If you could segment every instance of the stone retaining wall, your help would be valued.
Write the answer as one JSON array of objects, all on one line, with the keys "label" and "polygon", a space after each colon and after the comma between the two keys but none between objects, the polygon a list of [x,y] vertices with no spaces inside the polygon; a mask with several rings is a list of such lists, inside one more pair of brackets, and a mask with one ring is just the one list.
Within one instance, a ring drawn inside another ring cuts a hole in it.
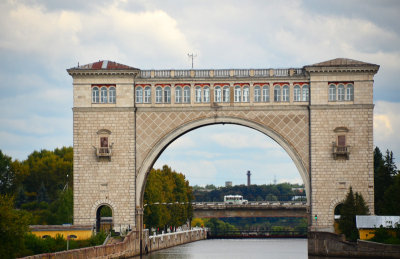
[{"label": "stone retaining wall", "polygon": [[[59,252],[43,254],[25,257],[25,259],[44,259],[49,258],[53,259],[80,258],[84,259],[89,258],[125,258],[135,256],[140,254],[140,236],[138,231],[131,231],[125,238],[123,242],[108,245],[91,247]],[[195,229],[197,230],[192,230],[148,237],[144,239],[143,246],[143,253],[154,251],[191,242],[206,239],[207,234],[205,229]]]},{"label": "stone retaining wall", "polygon": [[400,245],[391,245],[383,244],[367,241],[358,240],[357,242],[349,242],[345,241],[342,237],[332,233],[324,232],[309,232],[308,239],[308,254],[316,256],[344,257],[351,258],[349,257],[358,258],[400,258]]}]

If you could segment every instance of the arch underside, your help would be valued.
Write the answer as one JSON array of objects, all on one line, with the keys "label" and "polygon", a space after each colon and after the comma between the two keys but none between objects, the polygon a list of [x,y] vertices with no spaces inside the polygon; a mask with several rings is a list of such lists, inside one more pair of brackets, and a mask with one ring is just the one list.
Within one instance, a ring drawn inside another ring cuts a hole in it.
[{"label": "arch underside", "polygon": [[142,112],[137,112],[137,126],[142,125],[137,130],[137,167],[136,202],[137,206],[143,207],[143,197],[147,176],[152,167],[158,158],[168,145],[185,133],[200,127],[216,124],[234,124],[248,127],[263,133],[277,142],[288,154],[296,166],[305,185],[308,203],[310,200],[310,179],[308,170],[309,158],[309,137],[308,114],[306,109],[297,109],[293,111],[282,110],[266,111],[244,111],[212,112],[207,114],[206,112],[178,112],[174,111]]}]

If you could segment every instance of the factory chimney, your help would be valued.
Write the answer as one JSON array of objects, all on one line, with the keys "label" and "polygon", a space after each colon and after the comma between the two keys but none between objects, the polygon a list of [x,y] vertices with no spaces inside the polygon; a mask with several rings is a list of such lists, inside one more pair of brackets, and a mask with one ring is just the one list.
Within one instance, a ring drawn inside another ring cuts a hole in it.
[{"label": "factory chimney", "polygon": [[250,178],[251,174],[250,171],[247,171],[247,186],[250,186],[251,185],[251,181]]}]

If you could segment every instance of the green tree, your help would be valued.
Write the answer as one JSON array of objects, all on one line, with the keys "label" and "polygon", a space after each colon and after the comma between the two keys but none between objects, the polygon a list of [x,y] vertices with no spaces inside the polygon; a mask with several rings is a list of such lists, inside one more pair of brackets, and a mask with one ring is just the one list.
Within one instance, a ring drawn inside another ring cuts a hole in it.
[{"label": "green tree", "polygon": [[16,208],[20,208],[21,206],[27,202],[27,197],[24,190],[23,186],[19,186],[17,190],[15,200],[15,204]]},{"label": "green tree", "polygon": [[0,152],[0,194],[9,194],[14,192],[15,190],[15,174],[12,168],[12,158],[2,153],[1,149]]},{"label": "green tree", "polygon": [[27,193],[32,193],[37,200],[38,188],[43,183],[47,193],[50,202],[56,200],[60,190],[62,190],[67,182],[72,187],[73,170],[72,157],[73,152],[72,147],[68,148],[64,147],[53,151],[42,150],[39,152],[35,151],[28,156],[28,158],[21,163],[18,168],[18,172],[22,179],[21,181]]},{"label": "green tree", "polygon": [[[392,151],[386,150],[386,154],[384,157],[381,152],[377,146],[374,151],[374,193],[375,209],[375,213],[381,215],[388,214],[392,214],[397,210],[395,209],[396,205],[392,203],[396,196],[396,192],[395,187],[391,188],[391,186],[396,184],[395,181],[398,171],[394,159]],[[394,198],[390,197],[392,194]]]},{"label": "green tree", "polygon": [[356,215],[365,215],[369,214],[369,210],[364,200],[362,195],[357,192],[354,194],[351,186],[342,206],[341,205],[340,213],[339,228],[341,232],[345,235],[347,240],[354,241],[359,238],[359,233],[356,226]]},{"label": "green tree", "polygon": [[385,161],[381,152],[379,148],[377,146],[374,151],[374,195],[375,209],[375,213],[378,214],[382,215],[385,205],[384,194],[387,188],[387,187],[391,185],[391,177],[385,165]]},{"label": "green tree", "polygon": [[397,175],[393,177],[393,184],[388,187],[384,194],[385,207],[383,209],[383,213],[386,215],[400,215],[400,174],[397,174]]},{"label": "green tree", "polygon": [[14,208],[14,202],[12,197],[8,195],[0,195],[0,252],[1,258],[15,258],[17,252],[24,249],[24,235],[28,230],[28,224],[29,220],[28,216],[25,212],[16,210]]},{"label": "green tree", "polygon": [[49,223],[54,224],[74,223],[73,222],[72,220],[73,216],[73,190],[71,189],[67,189],[65,190],[60,192],[58,199],[55,201],[50,205],[50,209],[52,213],[52,217]]},{"label": "green tree", "polygon": [[42,182],[38,191],[38,193],[37,198],[38,202],[44,202],[48,203],[49,201],[49,199],[47,193],[46,187],[45,187],[43,182]]}]

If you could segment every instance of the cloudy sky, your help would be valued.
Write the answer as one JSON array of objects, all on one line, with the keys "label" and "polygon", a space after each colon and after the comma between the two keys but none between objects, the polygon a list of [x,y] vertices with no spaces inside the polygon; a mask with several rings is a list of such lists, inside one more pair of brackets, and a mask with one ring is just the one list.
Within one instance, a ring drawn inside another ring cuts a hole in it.
[{"label": "cloudy sky", "polygon": [[[24,159],[31,151],[72,145],[72,80],[64,69],[100,60],[111,60],[143,69],[191,68],[187,53],[196,53],[195,68],[266,68],[299,67],[339,57],[345,57],[381,65],[375,79],[374,100],[375,104],[374,127],[374,144],[385,150],[393,150],[396,158],[400,158],[400,93],[398,84],[400,77],[400,1],[337,0],[331,1],[302,1],[298,0],[278,1],[233,1],[221,0],[183,1],[144,1],[104,0],[100,1],[62,0],[1,0],[0,5],[0,99],[2,110],[0,117],[0,149],[13,158]],[[300,176],[287,154],[265,135],[242,127],[225,125],[201,128],[181,137],[164,152],[156,166],[167,163],[177,170],[186,174],[192,184],[212,183],[220,186],[227,180],[232,180],[234,184],[245,183],[246,169],[252,170],[253,183],[271,183],[276,176],[278,181],[302,182]],[[225,139],[236,139],[235,144],[229,141],[221,142]]]}]

